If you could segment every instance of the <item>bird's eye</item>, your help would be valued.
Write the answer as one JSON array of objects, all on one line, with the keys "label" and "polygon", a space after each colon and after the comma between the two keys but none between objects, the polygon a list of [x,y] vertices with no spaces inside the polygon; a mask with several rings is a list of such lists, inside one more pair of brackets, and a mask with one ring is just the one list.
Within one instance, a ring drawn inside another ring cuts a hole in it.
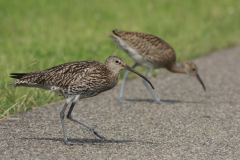
[{"label": "bird's eye", "polygon": [[195,71],[195,68],[193,68],[192,71]]},{"label": "bird's eye", "polygon": [[115,63],[120,63],[120,61],[116,60]]}]

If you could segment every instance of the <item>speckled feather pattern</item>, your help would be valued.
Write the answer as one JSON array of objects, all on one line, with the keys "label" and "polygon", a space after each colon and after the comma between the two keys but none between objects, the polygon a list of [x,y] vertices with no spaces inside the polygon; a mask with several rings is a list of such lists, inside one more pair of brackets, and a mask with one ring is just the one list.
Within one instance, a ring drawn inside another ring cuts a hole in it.
[{"label": "speckled feather pattern", "polygon": [[[167,43],[163,40],[155,36],[149,34],[134,32],[130,32],[117,30],[113,30],[114,35],[110,35],[110,36],[119,46],[122,49],[136,62],[140,65],[150,68],[158,68],[163,67],[167,68],[171,63],[175,63],[176,60],[175,53],[172,47]],[[139,54],[139,58],[134,57],[130,52],[133,52],[133,49],[135,51]],[[120,42],[123,41],[125,45],[124,45]],[[129,50],[129,46],[132,50]]]},{"label": "speckled feather pattern", "polygon": [[63,96],[66,98],[76,95],[80,95],[81,100],[83,98],[91,97],[95,96],[100,93],[108,90],[112,88],[117,84],[117,80],[119,72],[114,72],[107,68],[106,65],[96,61],[80,61],[76,62],[72,62],[64,64],[42,71],[33,72],[25,74],[24,76],[17,81],[10,83],[16,87],[18,86],[33,87],[42,88],[47,90],[51,90],[59,92],[61,96]]},{"label": "speckled feather pattern", "polygon": [[19,86],[41,88],[47,90],[51,90],[58,93],[66,99],[66,102],[60,113],[60,117],[62,125],[64,139],[65,145],[70,145],[77,144],[68,141],[66,133],[66,129],[64,119],[65,115],[65,111],[69,103],[72,103],[66,117],[70,120],[77,123],[82,125],[89,129],[90,133],[102,139],[105,139],[100,133],[91,126],[73,118],[71,114],[76,102],[84,98],[89,98],[97,95],[103,92],[111,89],[117,84],[120,71],[124,69],[132,72],[138,75],[147,81],[154,90],[154,88],[150,81],[145,77],[125,64],[124,60],[117,56],[111,56],[106,59],[105,64],[95,61],[84,61],[72,62],[64,64],[42,71],[33,72],[29,73],[10,73],[10,77],[18,79],[20,80],[10,83],[10,84],[16,87]]}]

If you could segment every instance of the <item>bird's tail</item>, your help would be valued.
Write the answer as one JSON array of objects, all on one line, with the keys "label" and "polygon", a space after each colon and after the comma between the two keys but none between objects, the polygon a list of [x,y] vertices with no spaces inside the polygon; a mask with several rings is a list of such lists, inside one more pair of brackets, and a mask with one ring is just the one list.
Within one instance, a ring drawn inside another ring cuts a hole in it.
[{"label": "bird's tail", "polygon": [[[24,84],[28,83],[25,79],[24,77],[30,74],[28,73],[10,73],[9,77],[10,75],[10,77],[16,79],[20,79],[11,83],[9,83],[9,85],[13,85],[14,87],[21,86]],[[25,80],[22,80],[23,79]]]},{"label": "bird's tail", "polygon": [[10,76],[12,78],[18,79],[18,80],[11,83],[9,83],[9,85],[13,85],[14,87],[21,86],[27,86],[31,85],[32,86],[34,84],[38,84],[35,81],[36,78],[38,78],[38,74],[35,74],[38,72],[33,72],[29,73],[10,73],[9,77]]},{"label": "bird's tail", "polygon": [[28,73],[10,73],[10,77],[12,78],[19,79],[23,78],[25,75],[28,75]]},{"label": "bird's tail", "polygon": [[114,40],[118,39],[118,37],[122,37],[117,33],[119,31],[115,29],[116,30],[111,31],[115,34],[111,35],[111,34],[108,36]]},{"label": "bird's tail", "polygon": [[116,29],[115,29],[112,31],[116,36],[121,37],[117,32],[119,31]]},{"label": "bird's tail", "polygon": [[13,85],[14,87],[25,86],[23,87],[28,87],[41,88],[46,90],[50,90],[52,86],[50,85],[44,85],[45,79],[42,73],[40,72],[31,72],[29,73],[10,73],[10,77],[13,78],[18,79],[18,80],[11,83],[9,83],[9,85]]}]

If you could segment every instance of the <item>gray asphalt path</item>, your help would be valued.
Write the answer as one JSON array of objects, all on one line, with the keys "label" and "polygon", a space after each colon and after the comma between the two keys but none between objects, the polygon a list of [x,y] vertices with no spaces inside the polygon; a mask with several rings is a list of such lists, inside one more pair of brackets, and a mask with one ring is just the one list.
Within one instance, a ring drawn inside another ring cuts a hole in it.
[{"label": "gray asphalt path", "polygon": [[165,100],[174,102],[173,104],[163,105],[151,103],[152,98],[143,85],[140,77],[126,82],[125,98],[136,100],[142,100],[127,104],[121,104],[117,99],[120,89],[120,85],[116,86],[113,90],[103,93],[96,97],[79,101],[73,111],[73,117],[95,127],[108,140],[99,140],[90,135],[87,129],[66,119],[67,133],[69,140],[78,143],[78,145],[68,146],[63,143],[63,136],[59,113],[64,103],[61,102],[48,105],[14,116],[10,117],[6,120],[0,122],[0,159],[240,159],[240,46],[229,49],[216,52],[193,61],[198,65],[200,75],[206,86],[208,92],[204,92],[200,84],[195,78],[180,74],[173,74],[164,70],[159,71],[158,77],[150,78],[155,87],[155,93]]}]

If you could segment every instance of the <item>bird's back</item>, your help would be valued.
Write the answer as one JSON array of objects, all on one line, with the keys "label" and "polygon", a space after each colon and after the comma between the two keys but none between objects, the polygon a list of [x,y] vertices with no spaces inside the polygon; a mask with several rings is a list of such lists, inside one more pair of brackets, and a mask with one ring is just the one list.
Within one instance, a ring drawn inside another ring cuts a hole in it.
[{"label": "bird's back", "polygon": [[[120,47],[122,49],[132,58],[138,63],[141,65],[148,67],[149,68],[157,68],[164,67],[171,62],[175,62],[176,58],[175,57],[175,53],[172,47],[167,43],[163,40],[155,36],[149,34],[134,32],[130,32],[117,30],[113,30],[114,35],[110,35],[110,37],[114,39],[114,40]],[[146,66],[150,64],[146,64],[149,63],[153,66],[151,67]],[[142,65],[145,63],[146,65]]]},{"label": "bird's back", "polygon": [[116,85],[113,78],[111,77],[112,73],[105,65],[99,62],[95,61],[79,61],[77,62],[71,62],[56,66],[46,70],[21,74],[13,73],[11,77],[19,79],[19,80],[11,83],[12,85],[17,86],[33,87],[56,91],[66,98],[66,96],[76,95],[80,94],[82,98],[91,97],[96,95],[104,91],[108,90],[112,88]]}]

